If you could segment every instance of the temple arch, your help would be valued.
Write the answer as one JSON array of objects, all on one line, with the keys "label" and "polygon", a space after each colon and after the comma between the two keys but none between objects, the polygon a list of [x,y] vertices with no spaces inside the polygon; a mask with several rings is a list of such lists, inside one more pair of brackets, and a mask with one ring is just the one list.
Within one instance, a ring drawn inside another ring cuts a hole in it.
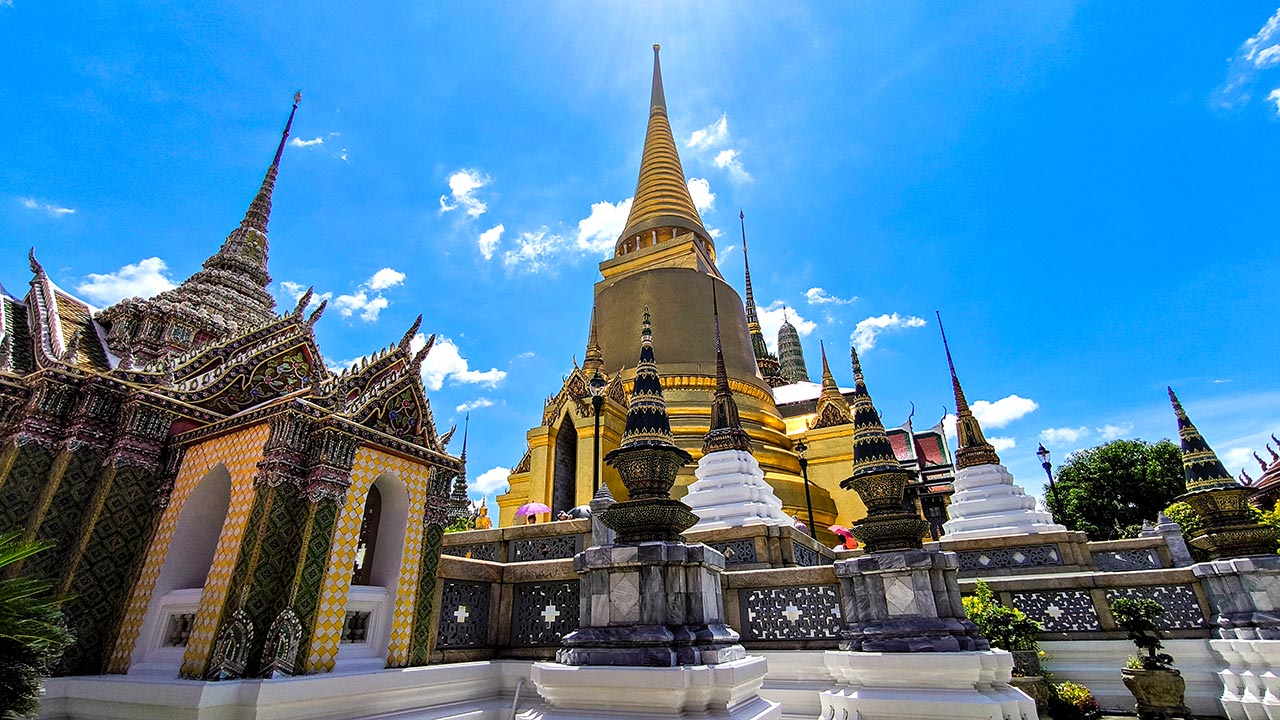
[{"label": "temple arch", "polygon": [[407,485],[395,474],[383,473],[370,486],[363,503],[361,528],[356,540],[355,562],[351,568],[351,584],[347,597],[346,610],[335,667],[338,672],[362,671],[384,667],[389,647],[391,624],[398,596],[410,507],[410,499]]},{"label": "temple arch", "polygon": [[209,470],[178,509],[179,518],[169,542],[164,562],[150,598],[143,624],[133,651],[134,662],[129,669],[130,674],[178,674],[204,586],[212,564],[230,505],[232,483],[230,473],[224,464],[220,463]]},{"label": "temple arch", "polygon": [[577,494],[577,468],[578,434],[571,417],[567,414],[563,417],[554,441],[554,454],[551,505],[551,520],[555,520],[561,511],[566,511],[575,506]]}]

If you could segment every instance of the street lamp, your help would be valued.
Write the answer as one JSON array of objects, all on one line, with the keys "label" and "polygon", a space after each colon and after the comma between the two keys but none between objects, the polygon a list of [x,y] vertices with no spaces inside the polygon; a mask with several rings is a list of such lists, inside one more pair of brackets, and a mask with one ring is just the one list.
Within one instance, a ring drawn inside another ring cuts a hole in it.
[{"label": "street lamp", "polygon": [[795,445],[795,450],[798,456],[800,466],[804,483],[805,495],[809,525],[809,534],[816,539],[816,528],[814,520],[810,489],[810,484],[807,471],[808,463],[806,455],[808,448],[802,436]]},{"label": "street lamp", "polygon": [[1061,510],[1060,500],[1056,491],[1056,487],[1052,473],[1052,466],[1050,460],[1050,451],[1044,447],[1041,442],[1036,453],[1048,478],[1050,490],[1053,498],[1053,503],[1056,509]]},{"label": "street lamp", "polygon": [[600,417],[605,398],[604,394],[607,383],[598,368],[588,383],[588,387],[594,412],[594,441],[593,464],[593,494],[599,491],[600,481]]}]

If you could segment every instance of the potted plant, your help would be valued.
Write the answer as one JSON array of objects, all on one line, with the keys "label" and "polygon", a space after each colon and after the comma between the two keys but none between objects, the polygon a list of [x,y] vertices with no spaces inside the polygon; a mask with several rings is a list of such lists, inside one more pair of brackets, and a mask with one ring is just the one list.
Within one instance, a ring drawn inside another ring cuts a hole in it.
[{"label": "potted plant", "polygon": [[1189,711],[1184,704],[1185,682],[1178,670],[1171,667],[1173,659],[1170,655],[1159,652],[1163,647],[1157,621],[1166,612],[1162,604],[1150,599],[1118,598],[1112,602],[1110,608],[1118,626],[1125,630],[1139,651],[1138,655],[1130,659],[1129,666],[1122,669],[1123,681],[1135,698],[1137,714],[1143,720],[1161,720],[1171,717],[1188,717]]},{"label": "potted plant", "polygon": [[984,581],[976,580],[974,595],[962,599],[967,615],[993,647],[1008,651],[1013,655],[1014,663],[1012,684],[1034,699],[1041,714],[1047,709],[1051,693],[1049,686],[1043,677],[1037,636],[1043,627],[1016,608],[1003,606],[996,598],[994,593]]}]

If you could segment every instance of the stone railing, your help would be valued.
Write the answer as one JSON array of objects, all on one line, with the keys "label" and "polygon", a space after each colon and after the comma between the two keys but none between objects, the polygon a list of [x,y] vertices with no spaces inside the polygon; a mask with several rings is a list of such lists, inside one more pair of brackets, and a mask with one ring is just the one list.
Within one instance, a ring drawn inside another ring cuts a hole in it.
[{"label": "stone railing", "polygon": [[727,570],[749,570],[798,566],[803,567],[830,565],[835,559],[835,552],[808,535],[791,527],[753,525],[741,527],[683,533],[687,542],[704,543],[725,555]]},{"label": "stone railing", "polygon": [[1083,532],[1068,531],[1064,532],[958,540],[949,540],[945,535],[940,541],[926,545],[957,553],[960,561],[960,577],[965,578],[1007,576],[1030,574],[1087,572],[1120,572],[1171,568],[1179,565],[1169,547],[1167,538],[1160,535],[1121,540],[1089,542]]},{"label": "stone railing", "polygon": [[442,553],[446,555],[494,562],[515,563],[571,558],[590,544],[590,519],[551,522],[505,528],[448,533],[444,536]]}]

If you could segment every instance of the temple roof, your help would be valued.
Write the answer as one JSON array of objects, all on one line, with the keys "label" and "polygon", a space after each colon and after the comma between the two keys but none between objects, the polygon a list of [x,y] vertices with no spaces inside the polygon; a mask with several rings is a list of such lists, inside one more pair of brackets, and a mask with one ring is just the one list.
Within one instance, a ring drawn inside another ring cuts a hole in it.
[{"label": "temple roof", "polygon": [[1169,386],[1168,393],[1177,418],[1182,450],[1187,492],[1234,488],[1239,487],[1238,482],[1230,476],[1224,465],[1189,418],[1173,390]]},{"label": "temple roof", "polygon": [[654,44],[654,63],[650,112],[636,191],[626,224],[618,242],[617,254],[623,254],[623,242],[627,239],[650,230],[661,228],[676,228],[695,233],[710,244],[710,236],[705,229],[688,189],[675,142],[668,120],[659,59],[659,46]]}]

